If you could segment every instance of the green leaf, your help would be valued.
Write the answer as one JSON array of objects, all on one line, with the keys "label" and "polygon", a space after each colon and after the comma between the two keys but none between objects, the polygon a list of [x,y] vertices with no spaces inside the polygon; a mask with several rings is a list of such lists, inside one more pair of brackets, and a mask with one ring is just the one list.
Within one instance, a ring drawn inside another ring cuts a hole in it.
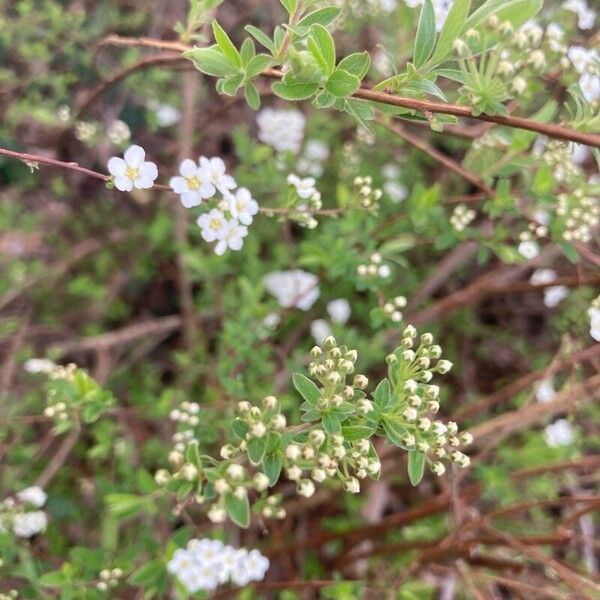
[{"label": "green leaf", "polygon": [[262,45],[266,48],[272,53],[276,52],[276,47],[274,43],[266,34],[256,27],[251,25],[246,25],[245,30],[251,35]]},{"label": "green leaf", "polygon": [[144,507],[145,501],[142,497],[130,494],[114,493],[106,496],[106,501],[109,511],[114,515],[123,518],[128,518],[140,512]]},{"label": "green leaf", "polygon": [[258,465],[262,460],[266,450],[266,437],[258,438],[254,437],[248,441],[247,446],[247,453],[250,460],[254,465]]},{"label": "green leaf", "polygon": [[197,69],[201,72],[208,75],[220,77],[227,76],[233,74],[238,70],[237,66],[222,53],[216,45],[204,48],[195,48],[183,53],[184,57],[192,61]]},{"label": "green leaf", "polygon": [[302,82],[290,80],[273,83],[272,90],[276,95],[286,100],[298,101],[310,98],[316,93],[319,88],[319,84],[311,82]]},{"label": "green leaf", "polygon": [[316,24],[311,27],[311,32],[308,39],[308,49],[317,61],[324,73],[328,76],[335,70],[336,58],[335,43],[332,36],[326,28],[320,24]]},{"label": "green leaf", "polygon": [[160,579],[165,575],[166,570],[163,561],[154,558],[133,573],[129,579],[129,584],[147,587],[157,584]]},{"label": "green leaf", "polygon": [[224,502],[225,508],[230,519],[241,528],[247,528],[250,523],[250,512],[249,503],[247,495],[244,495],[241,499],[237,497],[231,492],[227,492],[224,496]]},{"label": "green leaf", "polygon": [[299,373],[294,373],[292,378],[294,387],[306,401],[314,405],[321,397],[321,392],[314,382],[305,376]]},{"label": "green leaf", "polygon": [[453,44],[460,34],[467,18],[471,4],[471,0],[455,0],[442,29],[439,35],[438,41],[433,55],[429,61],[429,64],[434,65],[439,64],[448,54],[452,49]]},{"label": "green leaf", "polygon": [[400,424],[396,419],[392,418],[384,418],[382,422],[384,429],[390,441],[394,444],[402,448],[406,449],[406,446],[404,442],[404,438],[408,433],[405,427]]},{"label": "green leaf", "polygon": [[246,38],[243,43],[240,50],[240,56],[242,64],[243,69],[246,71],[251,60],[256,56],[256,52],[253,40],[250,38]]},{"label": "green leaf", "polygon": [[350,96],[360,87],[360,80],[354,75],[338,67],[333,72],[325,84],[325,89],[334,96],[340,98]]},{"label": "green leaf", "polygon": [[261,104],[261,100],[260,95],[256,87],[251,81],[245,84],[244,93],[246,101],[250,107],[254,110],[259,110]]},{"label": "green leaf", "polygon": [[263,462],[263,467],[265,475],[268,477],[270,486],[271,487],[277,483],[279,479],[282,467],[282,457],[278,454],[274,454],[266,457]]},{"label": "green leaf", "polygon": [[414,57],[413,62],[417,68],[423,65],[427,61],[434,49],[436,38],[436,25],[434,9],[431,0],[424,0],[421,10],[414,46]]},{"label": "green leaf", "polygon": [[515,27],[519,26],[537,14],[541,9],[543,4],[543,0],[489,0],[471,14],[464,24],[463,28],[463,32],[477,28],[480,24],[484,22],[492,15],[496,14],[501,21],[508,20],[512,22]]},{"label": "green leaf", "polygon": [[375,428],[364,425],[351,425],[347,426],[342,426],[342,434],[346,440],[351,441],[356,441],[362,439],[366,439],[372,436],[375,430]]},{"label": "green leaf", "polygon": [[219,81],[218,92],[231,96],[235,96],[238,90],[243,84],[245,77],[243,73],[238,73],[227,77]]},{"label": "green leaf", "polygon": [[341,9],[337,7],[324,7],[308,14],[301,19],[298,24],[298,27],[309,27],[316,24],[326,26],[337,18],[341,11]]},{"label": "green leaf", "polygon": [[280,0],[281,3],[290,16],[294,13],[297,7],[298,1],[299,0]]},{"label": "green leaf", "polygon": [[378,384],[373,394],[374,406],[380,410],[384,411],[390,407],[392,403],[391,390],[389,381],[386,377]]},{"label": "green leaf", "polygon": [[336,98],[328,92],[323,90],[313,99],[313,105],[317,108],[327,108],[332,106]]},{"label": "green leaf", "polygon": [[242,62],[240,54],[225,31],[223,29],[216,20],[213,20],[212,26],[215,39],[220,50],[230,61],[238,66],[242,66]]},{"label": "green leaf", "polygon": [[230,427],[234,435],[239,439],[245,439],[246,434],[248,431],[248,426],[247,422],[239,418],[235,418],[231,423]]},{"label": "green leaf", "polygon": [[362,80],[368,72],[371,62],[370,55],[366,52],[356,52],[344,58],[339,62],[338,67],[354,75]]},{"label": "green leaf", "polygon": [[272,57],[266,54],[259,54],[251,59],[246,68],[246,77],[253,78],[261,74],[266,68],[270,66],[273,61]]},{"label": "green leaf", "polygon": [[328,413],[322,416],[322,424],[324,431],[328,434],[337,434],[341,433],[341,429],[340,422],[337,416],[331,413]]},{"label": "green leaf", "polygon": [[46,587],[61,587],[68,583],[64,573],[58,570],[56,571],[52,571],[44,574],[39,577],[38,582],[41,586]]},{"label": "green leaf", "polygon": [[410,481],[413,486],[415,486],[420,482],[422,478],[424,473],[425,455],[422,453],[414,450],[410,450],[408,454],[408,472]]}]

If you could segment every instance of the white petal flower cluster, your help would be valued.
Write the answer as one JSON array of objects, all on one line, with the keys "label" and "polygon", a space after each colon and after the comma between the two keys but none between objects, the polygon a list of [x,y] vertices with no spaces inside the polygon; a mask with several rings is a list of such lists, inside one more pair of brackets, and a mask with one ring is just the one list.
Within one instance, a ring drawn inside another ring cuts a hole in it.
[{"label": "white petal flower cluster", "polygon": [[539,255],[540,249],[539,245],[536,241],[530,240],[521,241],[518,247],[518,252],[525,258],[529,260],[534,258]]},{"label": "white petal flower cluster", "polygon": [[55,363],[49,359],[43,358],[33,358],[26,361],[23,366],[25,370],[29,373],[36,374],[41,373],[48,374],[54,371],[58,367]]},{"label": "white petal flower cluster", "polygon": [[46,529],[48,521],[46,513],[41,510],[30,510],[33,508],[39,509],[46,503],[47,496],[43,489],[38,486],[31,486],[17,493],[15,498],[9,497],[0,503],[0,532],[5,531],[10,528],[17,537],[24,538],[29,538],[42,532]]},{"label": "white petal flower cluster", "polygon": [[319,281],[316,275],[299,269],[287,271],[279,271],[268,273],[264,278],[264,285],[268,292],[275,296],[282,308],[298,308],[307,312],[320,296]]},{"label": "white petal flower cluster", "polygon": [[237,586],[242,587],[254,581],[261,581],[264,577],[269,568],[269,560],[257,550],[237,549],[231,546],[225,545],[220,540],[202,539],[193,539],[187,545],[187,549],[177,549],[167,566],[168,572],[176,577],[190,593],[214,590],[220,585],[230,582]]},{"label": "white petal flower cluster", "polygon": [[573,442],[574,436],[574,431],[570,422],[565,419],[559,419],[545,428],[544,435],[545,440],[548,446],[552,448],[562,446],[569,445]]},{"label": "white petal flower cluster", "polygon": [[[344,324],[347,322],[351,314],[351,308],[349,303],[345,298],[333,299],[328,303],[326,308],[330,318],[333,323]],[[311,323],[310,327],[311,333],[317,344],[322,344],[326,338],[330,336],[332,332],[330,323],[324,319],[317,319]]]},{"label": "white petal flower cluster", "polygon": [[287,181],[289,184],[294,186],[299,197],[303,199],[308,199],[319,192],[315,187],[316,181],[313,177],[301,178],[292,173],[287,176]]},{"label": "white petal flower cluster", "polygon": [[131,132],[129,126],[124,121],[116,119],[118,120],[113,121],[107,129],[107,134],[110,141],[115,145],[120,146],[128,142],[131,136]]},{"label": "white petal flower cluster", "polygon": [[330,152],[329,146],[325,143],[317,139],[309,139],[306,143],[302,154],[297,163],[297,168],[300,173],[305,173],[315,177],[321,176],[324,170],[323,163],[329,158]]},{"label": "white petal flower cluster", "polygon": [[547,403],[552,401],[555,397],[556,393],[552,379],[544,379],[538,383],[535,389],[536,400],[540,403]]},{"label": "white petal flower cluster", "polygon": [[403,183],[399,181],[400,175],[400,168],[394,163],[389,163],[384,166],[382,170],[382,175],[384,179],[383,190],[387,196],[393,203],[398,204],[407,198],[408,194],[408,188]]},{"label": "white petal flower cluster", "polygon": [[295,154],[299,152],[303,139],[306,120],[304,116],[299,110],[293,109],[283,109],[265,108],[258,113],[256,118],[259,130],[258,137],[262,142],[273,147],[276,151],[281,152],[290,151]]},{"label": "white petal flower cluster", "polygon": [[597,49],[590,49],[580,46],[571,46],[567,52],[567,56],[577,71],[580,75],[579,85],[583,95],[587,102],[591,104],[597,101],[600,97],[600,71],[599,67],[600,55]]},{"label": "white petal flower cluster", "polygon": [[114,156],[109,159],[108,164],[108,171],[114,178],[114,185],[118,190],[130,192],[134,189],[150,189],[153,185],[158,176],[157,164],[145,160],[145,152],[143,148],[137,145],[132,145],[125,152],[123,158]]},{"label": "white petal flower cluster", "polygon": [[[544,304],[549,308],[553,308],[557,306],[569,295],[569,289],[565,286],[552,286],[544,289]],[[538,269],[531,275],[530,282],[534,285],[542,285],[551,283],[558,277],[555,271],[551,269]]]},{"label": "white petal flower cluster", "polygon": [[596,11],[588,6],[587,0],[566,0],[561,7],[576,14],[578,18],[578,27],[583,30],[588,30],[593,28],[595,24],[597,14]]}]

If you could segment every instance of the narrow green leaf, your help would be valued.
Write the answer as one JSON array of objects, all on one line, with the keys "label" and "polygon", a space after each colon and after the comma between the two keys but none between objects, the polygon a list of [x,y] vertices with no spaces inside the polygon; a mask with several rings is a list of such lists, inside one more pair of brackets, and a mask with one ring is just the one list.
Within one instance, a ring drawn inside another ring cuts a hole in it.
[{"label": "narrow green leaf", "polygon": [[251,38],[246,38],[242,44],[240,51],[240,56],[242,64],[243,69],[247,70],[248,65],[252,59],[256,56],[256,51],[254,43]]},{"label": "narrow green leaf", "polygon": [[315,24],[326,26],[336,19],[340,13],[341,9],[337,7],[324,7],[308,14],[301,19],[298,24],[298,27],[309,27]]},{"label": "narrow green leaf", "polygon": [[374,432],[374,428],[369,426],[363,425],[351,425],[347,426],[342,426],[342,434],[346,440],[351,441],[356,441],[362,439],[366,439],[372,436]]},{"label": "narrow green leaf", "polygon": [[256,111],[260,109],[261,104],[261,100],[260,95],[256,87],[252,82],[248,82],[245,86],[244,91],[244,95],[249,107]]},{"label": "narrow green leaf", "polygon": [[421,10],[414,46],[414,57],[413,62],[417,68],[423,65],[427,61],[434,49],[436,38],[436,25],[434,9],[431,0],[424,0]]},{"label": "narrow green leaf", "polygon": [[319,87],[318,83],[292,82],[281,81],[273,83],[272,90],[276,95],[284,99],[296,101],[310,98],[315,94]]},{"label": "narrow green leaf", "polygon": [[292,378],[294,387],[306,401],[314,405],[318,401],[321,396],[321,392],[314,382],[305,376],[299,373],[294,373]]},{"label": "narrow green leaf", "polygon": [[262,45],[266,48],[272,53],[274,53],[276,49],[274,42],[269,38],[266,34],[256,27],[251,25],[246,25],[245,30],[251,35]]},{"label": "narrow green leaf", "polygon": [[335,68],[336,59],[335,44],[333,38],[327,29],[323,26],[319,24],[312,25],[312,29],[307,42],[308,49],[317,61],[324,73],[328,76],[332,73]]},{"label": "narrow green leaf", "polygon": [[225,31],[223,29],[216,20],[213,20],[212,26],[215,39],[219,48],[223,54],[237,66],[241,66],[242,62],[240,54]]},{"label": "narrow green leaf", "polygon": [[374,406],[381,410],[385,410],[390,407],[391,403],[391,392],[389,380],[385,378],[378,384],[373,394]]},{"label": "narrow green leaf", "polygon": [[429,61],[429,64],[434,65],[438,64],[451,52],[454,41],[459,37],[469,12],[471,4],[471,0],[455,0],[441,31],[433,55]]},{"label": "narrow green leaf", "polygon": [[266,438],[256,438],[256,437],[249,440],[247,444],[247,453],[249,458],[251,462],[255,465],[259,464],[263,458],[265,454],[266,448]]},{"label": "narrow green leaf", "polygon": [[204,48],[197,48],[184,52],[183,56],[192,61],[197,69],[201,72],[208,75],[220,77],[227,76],[233,74],[238,70],[237,66],[224,55],[216,45]]},{"label": "narrow green leaf", "polygon": [[408,433],[404,426],[401,425],[396,419],[390,418],[384,418],[382,422],[385,431],[390,441],[394,444],[402,448],[406,449],[406,446],[404,442],[404,438]]},{"label": "narrow green leaf", "polygon": [[280,0],[281,3],[290,16],[294,13],[297,7],[298,0]]},{"label": "narrow green leaf", "polygon": [[238,74],[231,75],[219,81],[219,92],[231,96],[235,96],[238,90],[242,86],[245,77],[243,73],[236,73]]},{"label": "narrow green leaf", "polygon": [[463,26],[463,32],[476,28],[491,16],[496,14],[501,21],[508,20],[516,27],[521,25],[534,16],[540,11],[543,5],[543,0],[488,0],[468,17]]},{"label": "narrow green leaf", "polygon": [[423,453],[414,450],[410,450],[408,454],[408,472],[410,481],[413,486],[416,486],[421,480],[424,474],[425,456]]},{"label": "narrow green leaf", "polygon": [[265,475],[269,478],[269,483],[271,487],[277,483],[279,479],[282,467],[282,457],[278,454],[274,454],[266,457],[263,462],[263,467]]},{"label": "narrow green leaf", "polygon": [[246,494],[241,498],[236,497],[233,492],[227,492],[224,496],[224,503],[226,511],[229,517],[235,524],[244,529],[248,527],[250,523],[250,511],[248,498]]},{"label": "narrow green leaf", "polygon": [[338,98],[350,96],[360,87],[360,80],[354,75],[340,68],[336,68],[331,75],[325,84],[325,88],[329,93]]},{"label": "narrow green leaf", "polygon": [[251,59],[246,68],[246,76],[250,78],[254,78],[260,74],[272,63],[273,59],[269,55],[265,54],[259,54]]},{"label": "narrow green leaf", "polygon": [[356,52],[344,58],[339,62],[338,67],[354,75],[362,80],[368,72],[371,62],[370,55],[366,52]]},{"label": "narrow green leaf", "polygon": [[329,413],[322,416],[322,425],[325,432],[330,435],[335,434],[341,433],[341,429],[340,422],[336,415]]}]

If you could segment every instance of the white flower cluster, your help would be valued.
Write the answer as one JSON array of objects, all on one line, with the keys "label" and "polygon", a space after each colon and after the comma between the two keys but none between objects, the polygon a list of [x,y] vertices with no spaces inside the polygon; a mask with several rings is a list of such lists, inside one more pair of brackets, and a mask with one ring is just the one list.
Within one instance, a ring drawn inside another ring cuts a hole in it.
[{"label": "white flower cluster", "polygon": [[[347,322],[351,314],[351,310],[349,302],[344,297],[330,301],[327,305],[327,311],[333,323],[344,324]],[[330,336],[332,332],[330,323],[324,319],[317,319],[312,322],[310,326],[312,336],[317,344],[321,344],[326,338]]]},{"label": "white flower cluster", "polygon": [[131,131],[128,125],[123,121],[117,119],[111,123],[107,129],[107,135],[110,141],[115,145],[120,146],[128,142],[131,137]]},{"label": "white flower cluster", "polygon": [[170,127],[181,121],[181,112],[175,107],[169,104],[161,103],[156,100],[150,100],[147,105],[149,109],[153,112],[159,127]]},{"label": "white flower cluster", "polygon": [[357,176],[353,182],[358,201],[358,206],[375,212],[379,207],[378,201],[383,197],[383,191],[380,189],[372,187],[373,179],[369,176]]},{"label": "white flower cluster", "polygon": [[168,572],[176,577],[190,593],[214,590],[220,585],[230,582],[237,586],[242,587],[252,582],[263,580],[265,575],[269,568],[269,560],[256,549],[248,551],[244,548],[237,549],[218,540],[206,539],[194,539],[187,543],[186,549],[177,549],[168,563],[167,568]]},{"label": "white flower cluster", "polygon": [[99,129],[99,125],[96,122],[78,121],[75,124],[75,137],[80,141],[84,143],[91,143],[97,134]]},{"label": "white flower cluster", "polygon": [[590,318],[590,334],[593,339],[600,342],[600,296],[598,296],[592,303],[591,307],[588,310],[588,314]]},{"label": "white flower cluster", "polygon": [[370,264],[360,264],[357,268],[357,274],[361,277],[375,278],[378,277],[384,279],[388,279],[391,275],[391,269],[389,265],[382,262],[383,260],[381,254],[375,251],[370,258]]},{"label": "white flower cluster", "polygon": [[38,486],[31,486],[16,494],[15,498],[9,497],[0,503],[0,532],[5,531],[11,528],[16,537],[29,538],[42,532],[46,529],[48,520],[45,512],[41,510],[30,510],[34,508],[40,509],[45,504],[47,497],[46,493]]},{"label": "white flower cluster", "polygon": [[580,46],[571,46],[567,52],[567,57],[580,75],[579,85],[583,95],[587,102],[594,104],[600,97],[600,56],[597,49],[590,49]]},{"label": "white flower cluster", "polygon": [[407,198],[408,194],[408,189],[404,184],[399,181],[400,175],[400,170],[395,163],[389,163],[384,166],[382,170],[382,175],[384,179],[383,190],[384,192],[391,201],[396,204],[401,202]]},{"label": "white flower cluster", "polygon": [[[433,4],[436,23],[436,28],[438,32],[441,30],[454,3],[454,0],[433,0]],[[423,0],[404,0],[406,5],[412,8],[422,5]]]},{"label": "white flower cluster", "polygon": [[325,161],[329,158],[330,152],[329,146],[321,140],[315,139],[309,139],[306,143],[303,151],[297,163],[297,168],[300,173],[308,174],[314,177],[318,177],[322,175]]},{"label": "white flower cluster", "polygon": [[283,152],[290,151],[295,154],[299,152],[303,139],[306,120],[303,114],[299,110],[293,109],[285,109],[263,108],[257,115],[256,119],[259,130],[258,137],[262,142],[273,147],[278,152]]},{"label": "white flower cluster", "polygon": [[574,431],[570,422],[565,419],[559,419],[546,427],[544,431],[544,437],[548,446],[553,448],[572,444],[574,437]]},{"label": "white flower cluster", "polygon": [[595,23],[597,14],[596,11],[588,6],[587,0],[566,0],[561,7],[576,14],[578,18],[578,27],[583,30],[588,30],[593,28]]},{"label": "white flower cluster", "polygon": [[461,232],[476,218],[476,213],[473,209],[469,209],[466,205],[462,204],[458,204],[455,208],[450,218],[450,222],[453,227],[456,231]]},{"label": "white flower cluster", "polygon": [[391,301],[385,302],[382,308],[384,314],[394,323],[398,323],[402,322],[403,318],[403,314],[400,309],[407,307],[407,301],[406,297],[402,296],[397,296]]},{"label": "white flower cluster", "polygon": [[563,238],[567,241],[580,241],[584,243],[588,243],[594,238],[594,231],[600,223],[600,204],[597,198],[593,194],[587,195],[583,188],[579,188],[570,193],[562,193],[558,195],[558,202],[556,210],[557,215],[564,218],[564,227]]},{"label": "white flower cluster", "polygon": [[[562,286],[552,286],[544,288],[544,303],[546,307],[551,308],[558,306],[569,294],[569,290],[566,286]],[[556,280],[557,276],[556,272],[551,269],[538,269],[531,275],[530,282],[534,285],[543,285],[551,283]]]},{"label": "white flower cluster", "polygon": [[278,301],[282,308],[298,308],[304,311],[308,311],[320,296],[319,281],[316,275],[310,273],[302,270],[297,269],[286,271],[277,271],[269,273],[264,277],[263,282],[267,291],[273,295]]}]

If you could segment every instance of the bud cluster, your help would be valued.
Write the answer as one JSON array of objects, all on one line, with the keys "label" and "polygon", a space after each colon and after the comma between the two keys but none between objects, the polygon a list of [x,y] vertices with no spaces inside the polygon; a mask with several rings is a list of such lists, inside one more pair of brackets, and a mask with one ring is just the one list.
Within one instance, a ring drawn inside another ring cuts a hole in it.
[{"label": "bud cluster", "polygon": [[579,241],[585,243],[589,243],[593,238],[593,231],[597,228],[600,223],[600,204],[597,198],[587,194],[584,189],[580,187],[569,193],[562,193],[558,195],[558,202],[556,210],[557,215],[564,220],[564,230],[562,235],[564,240],[569,241]]},{"label": "bud cluster", "polygon": [[450,222],[454,229],[459,232],[463,231],[476,217],[476,212],[472,209],[467,208],[467,206],[463,204],[458,204],[460,205],[456,206],[450,218]]},{"label": "bud cluster", "polygon": [[115,568],[111,570],[107,569],[103,569],[99,574],[99,580],[96,585],[96,588],[100,591],[106,591],[110,589],[114,588],[118,586],[122,579],[124,574],[121,568]]},{"label": "bud cluster", "polygon": [[375,252],[370,257],[370,264],[360,264],[357,268],[357,274],[361,277],[372,279],[380,278],[385,279],[389,278],[391,274],[391,269],[389,265],[383,262],[382,256],[379,252]]},{"label": "bud cluster", "polygon": [[407,305],[407,299],[403,296],[396,296],[395,298],[389,299],[381,302],[381,304],[371,312],[371,316],[373,324],[376,327],[386,323],[398,324],[402,322],[404,317],[401,309],[404,309]]},{"label": "bud cluster", "polygon": [[405,433],[398,439],[391,440],[403,447],[423,453],[432,471],[437,475],[442,475],[446,469],[444,462],[453,462],[464,468],[470,464],[470,458],[459,449],[472,443],[472,435],[467,432],[459,432],[458,427],[453,421],[445,423],[433,417],[439,410],[439,386],[430,383],[434,373],[445,374],[452,368],[452,363],[441,358],[443,349],[434,342],[433,334],[423,333],[417,343],[417,330],[410,325],[404,330],[400,348],[387,357],[391,387],[391,396],[392,404],[386,411],[386,415],[391,414],[392,422],[397,423]]},{"label": "bud cluster", "polygon": [[371,176],[356,176],[353,183],[356,201],[357,205],[362,208],[367,209],[371,212],[376,212],[379,208],[379,201],[382,197],[383,193],[381,189],[372,187],[373,182]]}]

